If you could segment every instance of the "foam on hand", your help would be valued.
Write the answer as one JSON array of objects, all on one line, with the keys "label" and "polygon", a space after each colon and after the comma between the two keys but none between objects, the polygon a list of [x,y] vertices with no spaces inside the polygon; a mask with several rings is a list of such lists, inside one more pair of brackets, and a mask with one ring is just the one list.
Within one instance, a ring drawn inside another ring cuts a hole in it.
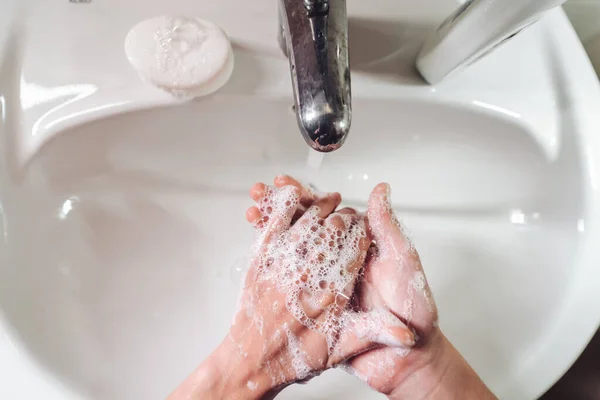
[{"label": "foam on hand", "polygon": [[[264,196],[256,202],[261,218],[255,222],[258,236],[250,255],[249,265],[238,307],[236,329],[228,337],[231,343],[236,346],[240,359],[247,359],[254,351],[257,364],[270,378],[274,387],[296,380],[304,381],[319,372],[315,367],[343,360],[357,350],[354,346],[362,346],[366,351],[376,344],[393,348],[386,362],[393,362],[399,357],[405,357],[416,342],[416,335],[387,308],[375,306],[366,308],[350,302],[367,255],[368,239],[365,214],[340,211],[321,219],[321,210],[314,203],[299,216],[300,191],[292,186],[279,187],[267,186],[264,190]],[[409,285],[411,297],[428,289],[422,271],[416,271]],[[322,336],[328,348],[311,348],[315,343],[299,325]],[[256,381],[248,381],[247,390],[252,391],[258,387]],[[259,337],[262,342],[262,350],[257,350]],[[279,323],[272,325],[268,317]]]},{"label": "foam on hand", "polygon": [[231,44],[225,32],[212,22],[193,17],[159,16],[139,23],[131,29],[125,41],[125,51],[128,59],[143,80],[178,97],[191,98],[213,93],[223,86],[229,79],[233,71],[234,59]]},{"label": "foam on hand", "polygon": [[[286,307],[296,320],[310,329],[321,333],[326,339],[331,353],[334,349],[341,330],[340,315],[345,310],[339,309],[338,298],[352,296],[356,276],[349,272],[353,263],[360,258],[360,241],[367,236],[363,217],[341,214],[337,217],[344,223],[345,229],[326,223],[319,216],[319,208],[312,206],[292,230],[284,230],[280,233],[268,238],[260,237],[258,241],[260,246],[253,261],[258,267],[255,279],[276,282],[280,292],[286,294]],[[271,235],[269,224],[288,226],[300,199],[292,187],[277,188],[269,187],[265,196],[258,205],[264,217],[265,230],[262,235]],[[318,319],[311,315],[310,310],[323,310]]]}]

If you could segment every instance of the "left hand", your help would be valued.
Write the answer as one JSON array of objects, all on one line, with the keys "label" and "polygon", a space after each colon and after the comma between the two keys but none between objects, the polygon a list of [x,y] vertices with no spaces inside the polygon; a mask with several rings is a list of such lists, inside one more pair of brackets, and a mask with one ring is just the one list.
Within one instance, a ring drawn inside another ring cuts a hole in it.
[{"label": "left hand", "polygon": [[[370,236],[376,245],[371,247],[369,255],[366,260],[362,279],[357,283],[356,292],[353,297],[353,306],[358,312],[386,315],[389,320],[405,321],[419,336],[419,346],[410,351],[411,347],[387,346],[378,346],[349,360],[347,367],[372,388],[382,393],[389,394],[416,370],[432,361],[444,337],[437,326],[437,309],[421,264],[419,254],[404,233],[392,209],[389,184],[380,184],[373,191],[369,199],[367,224]],[[294,186],[302,193],[302,208],[297,211],[295,217],[300,218],[305,210],[309,209],[320,197],[288,175],[275,178],[275,187]],[[255,208],[250,208],[247,213],[248,222],[255,223],[261,213]]]},{"label": "left hand", "polygon": [[[386,345],[371,349],[354,357],[344,364],[347,369],[375,390],[388,396],[389,400],[415,398],[442,399],[452,398],[469,399],[496,399],[460,354],[445,337],[437,324],[438,318],[437,307],[434,300],[417,251],[405,234],[392,208],[389,184],[378,184],[369,198],[367,223],[373,243],[364,267],[364,276],[358,283],[353,299],[353,308],[359,312],[371,314],[381,312],[406,322],[417,335],[415,345],[410,348]],[[307,208],[320,198],[292,178],[284,176],[276,178],[275,183],[278,187],[292,185],[305,194],[303,204]],[[256,210],[250,209],[247,216],[250,222],[257,214]],[[301,211],[296,213],[296,219],[302,215]]]},{"label": "left hand", "polygon": [[258,204],[247,212],[248,219],[258,230],[259,238],[254,250],[242,293],[239,309],[226,339],[217,350],[169,399],[251,398],[263,398],[294,382],[306,380],[354,356],[382,344],[398,347],[411,347],[414,343],[414,335],[403,323],[388,312],[378,310],[362,313],[353,312],[349,307],[359,272],[363,265],[371,241],[367,234],[364,217],[349,208],[334,212],[341,200],[340,194],[330,194],[307,202],[306,192],[293,185],[287,185],[278,188],[259,184],[252,187],[251,196]]}]

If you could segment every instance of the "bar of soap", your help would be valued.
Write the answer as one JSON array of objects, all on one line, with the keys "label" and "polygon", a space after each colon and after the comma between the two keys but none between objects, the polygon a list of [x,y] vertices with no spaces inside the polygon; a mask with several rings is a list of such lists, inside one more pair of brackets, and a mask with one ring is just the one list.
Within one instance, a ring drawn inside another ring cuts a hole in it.
[{"label": "bar of soap", "polygon": [[231,43],[224,31],[214,23],[195,17],[171,16],[160,16],[137,23],[130,31],[125,39],[125,52],[129,61],[143,80],[180,98],[191,98],[210,94],[221,88],[229,79],[233,71],[234,59]]}]

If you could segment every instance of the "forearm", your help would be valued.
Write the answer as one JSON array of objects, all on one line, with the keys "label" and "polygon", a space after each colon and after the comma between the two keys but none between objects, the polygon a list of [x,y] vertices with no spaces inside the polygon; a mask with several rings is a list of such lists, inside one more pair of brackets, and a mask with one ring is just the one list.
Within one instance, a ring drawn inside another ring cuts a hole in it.
[{"label": "forearm", "polygon": [[446,400],[450,399],[471,400],[492,400],[496,398],[462,356],[442,334],[440,340],[439,356],[423,367],[412,374],[403,382],[388,396],[390,400],[418,400],[422,399],[433,400]]},{"label": "forearm", "polygon": [[167,400],[220,400],[224,399],[265,400],[273,398],[276,393],[272,387],[271,379],[263,374],[259,368],[253,368],[252,362],[246,359],[236,352],[232,345],[226,340],[169,396]]}]

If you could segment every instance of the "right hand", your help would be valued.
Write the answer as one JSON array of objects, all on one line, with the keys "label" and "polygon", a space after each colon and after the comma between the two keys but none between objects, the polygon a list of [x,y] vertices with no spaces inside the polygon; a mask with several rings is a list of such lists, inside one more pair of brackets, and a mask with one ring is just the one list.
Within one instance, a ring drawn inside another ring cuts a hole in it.
[{"label": "right hand", "polygon": [[370,196],[368,207],[368,224],[375,243],[364,269],[364,277],[357,289],[358,306],[364,311],[374,308],[385,307],[414,330],[418,339],[417,346],[408,352],[386,347],[373,350],[357,357],[350,361],[351,371],[374,389],[385,394],[390,394],[417,370],[433,362],[440,347],[443,336],[437,326],[438,312],[417,251],[403,230],[393,210],[391,203],[390,188],[389,184],[378,184]]},{"label": "right hand", "polygon": [[[251,196],[257,204],[247,211],[247,219],[258,229],[258,239],[243,289],[240,307],[229,335],[237,345],[242,347],[245,358],[259,360],[252,365],[273,366],[270,372],[278,386],[306,379],[368,350],[383,345],[406,349],[414,344],[414,335],[403,322],[384,309],[374,308],[360,313],[347,307],[355,291],[358,275],[364,264],[371,240],[365,228],[365,216],[349,208],[335,211],[341,200],[340,194],[334,193],[317,198],[307,194],[307,190],[298,184],[290,185],[282,184],[275,188],[259,183],[251,189]],[[286,332],[288,339],[272,340],[280,332]],[[303,359],[302,375],[298,374],[298,357]]]},{"label": "right hand", "polygon": [[277,189],[258,183],[251,192],[257,204],[248,211],[248,218],[258,230],[257,242],[254,246],[237,313],[226,340],[173,392],[170,399],[208,399],[229,398],[266,399],[275,396],[283,387],[298,381],[304,381],[359,354],[383,344],[405,348],[414,345],[414,334],[399,319],[375,309],[371,312],[357,312],[349,308],[359,272],[364,264],[371,240],[365,225],[365,217],[350,209],[335,211],[341,200],[339,194],[331,194],[312,201],[309,207],[298,210],[303,197],[301,190],[291,184]]},{"label": "right hand", "polygon": [[[413,398],[428,398],[495,399],[493,395],[461,356],[445,337],[438,326],[438,312],[417,251],[405,234],[392,208],[389,184],[378,184],[370,196],[367,215],[370,234],[374,242],[364,268],[364,278],[358,282],[353,304],[361,312],[372,312],[376,310],[386,310],[405,323],[415,333],[416,345],[410,349],[384,346],[368,351],[349,360],[347,364],[349,371],[377,391],[394,399]],[[304,198],[303,206],[308,207],[318,198],[290,176],[282,176],[275,179],[275,185],[279,187],[291,185],[301,190]]]}]

